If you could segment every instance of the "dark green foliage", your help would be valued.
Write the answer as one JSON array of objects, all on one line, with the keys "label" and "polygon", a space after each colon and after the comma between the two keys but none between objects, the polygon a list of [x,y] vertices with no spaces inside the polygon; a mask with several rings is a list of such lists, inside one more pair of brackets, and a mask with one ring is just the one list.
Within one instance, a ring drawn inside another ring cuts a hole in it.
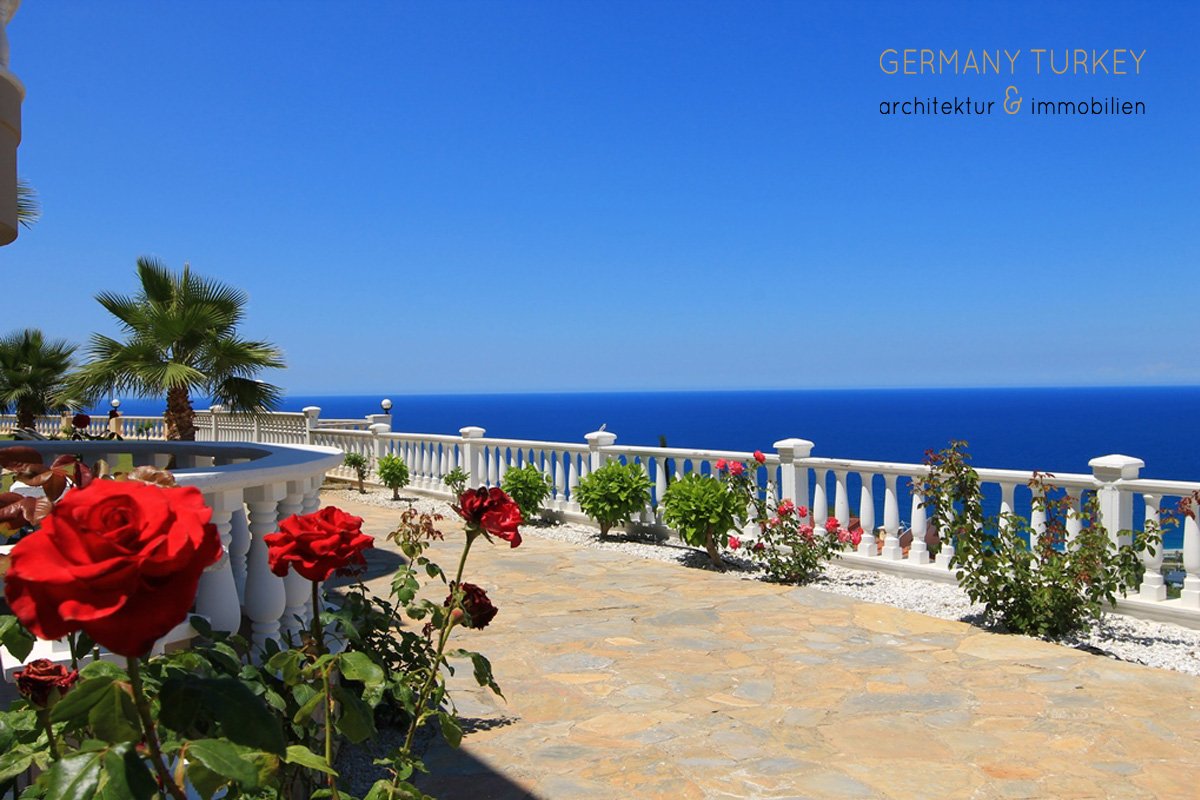
[{"label": "dark green foliage", "polygon": [[511,468],[506,471],[501,482],[501,487],[519,506],[523,518],[527,521],[533,521],[540,513],[544,502],[549,496],[553,488],[549,476],[544,475],[533,463],[520,468]]},{"label": "dark green foliage", "polygon": [[642,466],[636,463],[622,464],[617,461],[611,461],[583,478],[575,488],[575,497],[583,512],[598,522],[601,535],[606,535],[613,526],[627,522],[649,504],[651,483]]},{"label": "dark green foliage", "polygon": [[393,490],[393,499],[399,499],[398,491],[409,483],[409,471],[406,464],[399,456],[391,455],[385,455],[378,459],[376,470],[380,480],[385,486]]}]

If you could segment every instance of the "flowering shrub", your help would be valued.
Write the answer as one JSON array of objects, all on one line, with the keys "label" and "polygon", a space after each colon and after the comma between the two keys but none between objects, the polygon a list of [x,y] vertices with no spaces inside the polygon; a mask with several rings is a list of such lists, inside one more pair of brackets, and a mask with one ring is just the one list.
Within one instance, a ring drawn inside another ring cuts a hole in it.
[{"label": "flowering shrub", "polygon": [[[195,488],[165,488],[150,483],[98,481],[69,493],[42,520],[42,530],[17,543],[4,589],[16,617],[0,617],[0,639],[18,659],[29,655],[29,633],[87,639],[125,656],[125,667],[99,660],[78,669],[36,660],[18,674],[19,699],[0,718],[0,796],[30,767],[43,771],[22,798],[185,798],[191,791],[202,797],[352,797],[339,789],[333,763],[335,738],[358,742],[376,733],[376,714],[385,710],[406,729],[405,742],[385,759],[391,775],[373,785],[368,798],[424,798],[408,781],[423,766],[412,750],[416,730],[433,719],[451,745],[458,746],[463,731],[448,706],[443,673],[450,659],[469,659],[478,684],[499,693],[486,657],[447,646],[454,627],[484,628],[498,612],[482,587],[462,580],[468,553],[476,539],[497,537],[519,546],[521,517],[513,500],[498,489],[465,492],[455,505],[467,528],[457,572],[451,580],[423,553],[430,542],[441,537],[434,517],[407,510],[391,536],[408,559],[393,578],[390,597],[377,599],[360,584],[351,587],[340,608],[329,609],[320,597],[320,581],[339,571],[359,569],[372,540],[361,533],[361,519],[332,508],[283,520],[278,533],[267,536],[269,566],[277,575],[295,569],[313,584],[311,625],[296,642],[268,642],[266,651],[254,653],[242,637],[212,631],[202,618],[191,617],[201,636],[189,650],[149,658],[153,642],[188,616],[200,571],[220,557],[220,539]],[[418,598],[422,576],[445,582],[449,593],[443,603]],[[408,620],[426,621],[425,628],[414,630]]]},{"label": "flowering shrub", "polygon": [[623,464],[618,461],[611,461],[585,476],[575,488],[575,497],[582,511],[598,523],[601,536],[605,536],[613,526],[627,522],[649,505],[651,483],[642,466],[635,463]]},{"label": "flowering shrub", "polygon": [[[741,462],[719,460],[715,465],[722,474],[727,472],[730,491],[737,497],[740,507],[750,509],[749,518],[759,529],[758,539],[749,550],[751,557],[762,565],[773,580],[791,583],[807,583],[820,576],[824,569],[824,564],[855,538],[850,532],[840,527],[838,519],[831,517],[825,521],[825,534],[815,529],[807,507],[797,506],[791,498],[774,501],[774,484],[769,479],[761,489],[756,479],[756,468],[767,461],[762,451],[754,451],[752,468]],[[741,540],[731,540],[731,548],[741,547]]]},{"label": "flowering shrub", "polygon": [[[926,506],[931,507],[943,545],[949,540],[955,550],[949,564],[972,602],[984,602],[986,619],[1002,624],[1008,631],[1044,636],[1056,636],[1091,627],[1098,620],[1104,604],[1113,605],[1117,596],[1138,585],[1142,570],[1139,554],[1160,544],[1156,528],[1131,533],[1133,544],[1117,547],[1099,521],[1095,494],[1090,492],[1081,510],[1073,510],[1070,498],[1056,491],[1048,476],[1036,473],[1029,484],[1033,494],[1033,508],[1045,514],[1044,531],[1036,531],[1023,518],[1009,513],[997,518],[984,518],[978,475],[970,465],[964,442],[954,441],[945,451],[926,453],[929,475],[918,485]],[[1071,515],[1080,520],[1081,530],[1069,539],[1066,523]]]}]

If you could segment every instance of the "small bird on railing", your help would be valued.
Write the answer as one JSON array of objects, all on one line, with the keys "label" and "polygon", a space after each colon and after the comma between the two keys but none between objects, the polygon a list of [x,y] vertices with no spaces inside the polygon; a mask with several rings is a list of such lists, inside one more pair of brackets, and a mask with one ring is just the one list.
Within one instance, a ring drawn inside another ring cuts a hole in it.
[{"label": "small bird on railing", "polygon": [[602,432],[606,430],[606,423],[602,423],[598,428],[598,432]]}]

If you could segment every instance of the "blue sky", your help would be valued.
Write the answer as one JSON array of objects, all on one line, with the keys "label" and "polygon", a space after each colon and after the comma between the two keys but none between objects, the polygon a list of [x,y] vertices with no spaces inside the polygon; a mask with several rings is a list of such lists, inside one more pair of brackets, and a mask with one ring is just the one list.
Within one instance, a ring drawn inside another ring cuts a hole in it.
[{"label": "blue sky", "polygon": [[[266,377],[295,393],[1200,383],[1200,314],[1195,313],[1200,156],[1194,82],[1200,4],[716,3],[72,2],[27,0],[9,27],[13,69],[27,86],[19,171],[41,194],[45,218],[0,255],[9,284],[30,287],[9,301],[8,326],[36,325],[73,341],[114,328],[92,296],[100,290],[133,291],[135,258],[147,254],[237,284],[252,296],[245,333],[273,340],[285,350],[290,368]],[[930,96],[1001,100],[1010,84],[1028,101],[1118,96],[1147,104],[1140,117],[895,117],[879,115],[879,102]],[[1023,50],[1016,75],[884,75],[882,50]],[[1140,75],[1035,75],[1030,48],[1145,49]]]}]

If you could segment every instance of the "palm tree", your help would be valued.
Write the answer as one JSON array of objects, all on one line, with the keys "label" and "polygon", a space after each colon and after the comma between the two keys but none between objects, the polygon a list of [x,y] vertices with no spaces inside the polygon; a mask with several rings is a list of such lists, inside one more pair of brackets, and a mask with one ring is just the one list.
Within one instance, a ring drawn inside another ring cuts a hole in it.
[{"label": "palm tree", "polygon": [[0,407],[5,411],[15,407],[18,428],[33,428],[37,416],[68,407],[76,407],[78,403],[69,399],[68,380],[76,347],[63,340],[47,340],[39,329],[28,328],[0,338]]},{"label": "palm tree", "polygon": [[23,180],[17,180],[17,220],[22,227],[29,228],[40,219],[41,215],[40,205],[36,190],[27,182]]},{"label": "palm tree", "polygon": [[195,434],[191,396],[195,391],[235,411],[258,412],[276,407],[282,393],[279,387],[254,379],[262,369],[284,367],[281,351],[270,343],[239,338],[236,328],[243,318],[247,294],[226,284],[194,275],[186,263],[181,274],[172,272],[156,259],[144,257],[137,260],[137,272],[142,287],[134,297],[105,292],[95,298],[116,317],[127,336],[125,342],[94,333],[88,348],[89,362],[80,369],[74,385],[82,395],[122,394],[166,398],[165,426],[168,439],[194,440]]}]

